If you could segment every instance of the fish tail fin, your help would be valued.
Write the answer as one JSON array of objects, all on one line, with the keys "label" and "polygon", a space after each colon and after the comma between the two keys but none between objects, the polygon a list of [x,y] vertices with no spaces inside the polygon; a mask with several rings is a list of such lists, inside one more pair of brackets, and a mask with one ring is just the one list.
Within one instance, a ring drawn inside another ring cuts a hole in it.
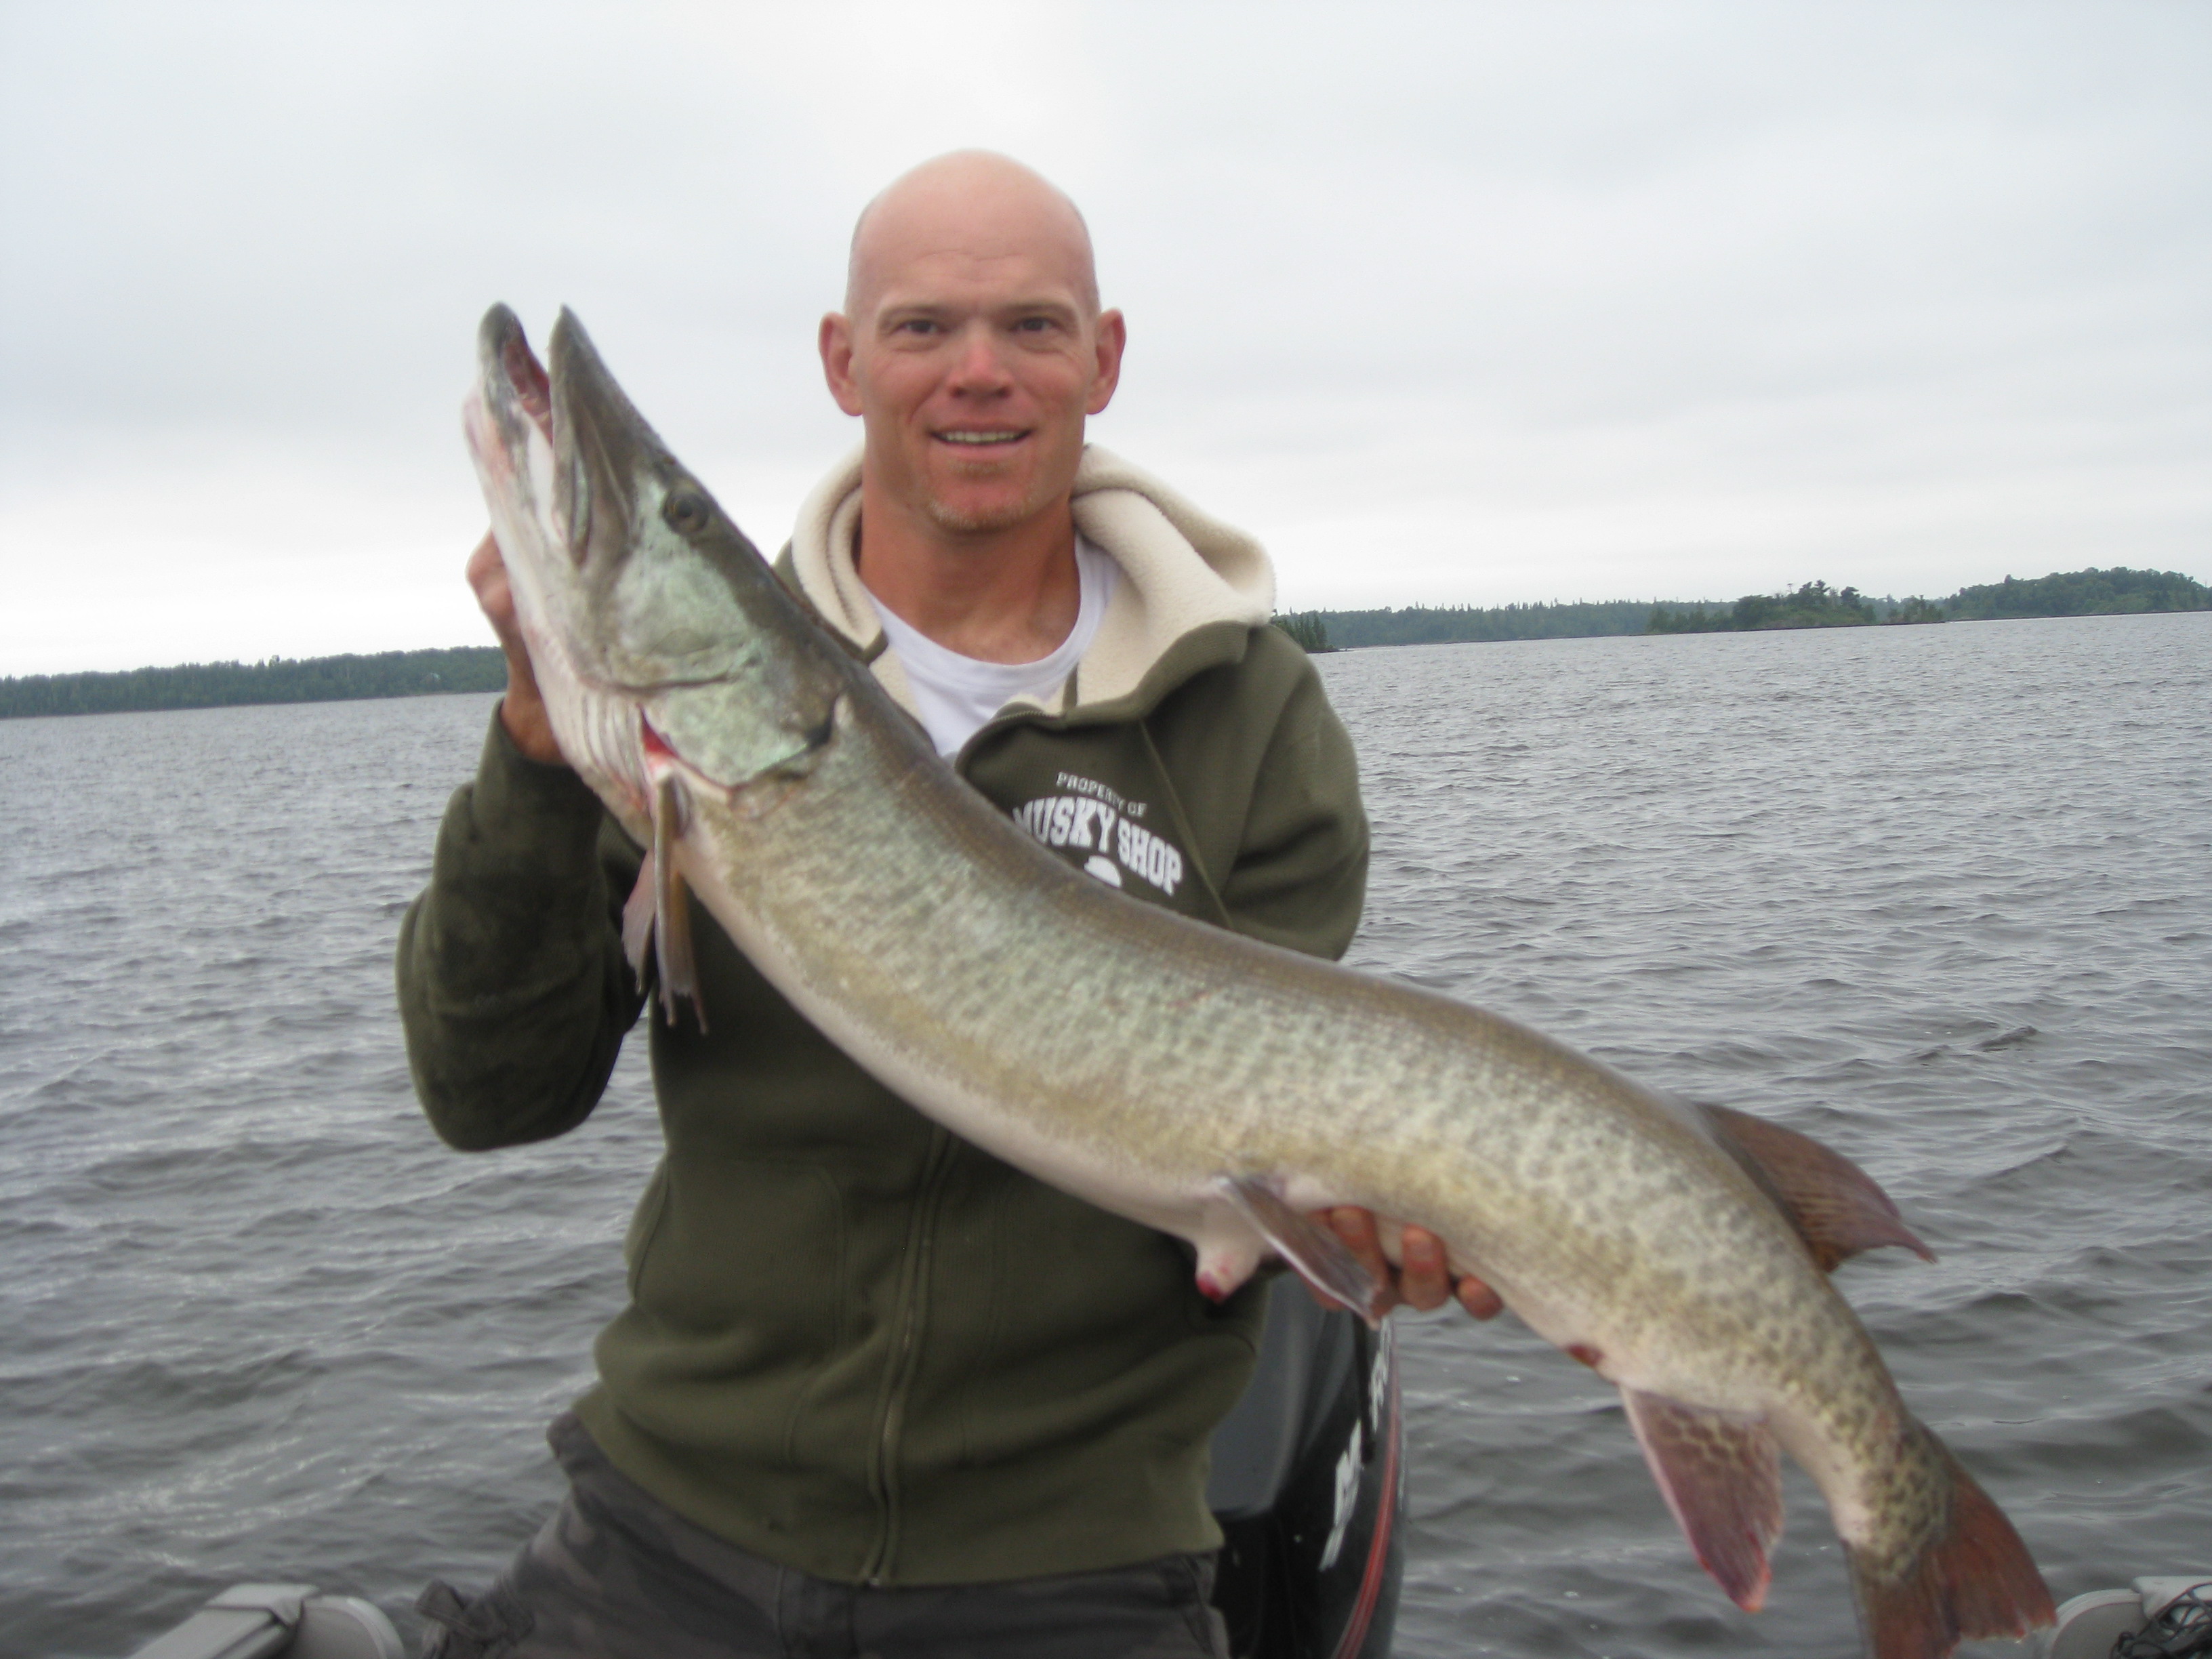
[{"label": "fish tail fin", "polygon": [[1939,1479],[1948,1476],[1948,1510],[1942,1526],[1911,1559],[1893,1570],[1847,1544],[1854,1589],[1869,1650],[1878,1659],[1944,1659],[1961,1640],[2021,1637],[2055,1620],[2053,1601],[2031,1556],[2006,1516],[1932,1432],[1915,1421],[1910,1428],[1925,1441]]}]

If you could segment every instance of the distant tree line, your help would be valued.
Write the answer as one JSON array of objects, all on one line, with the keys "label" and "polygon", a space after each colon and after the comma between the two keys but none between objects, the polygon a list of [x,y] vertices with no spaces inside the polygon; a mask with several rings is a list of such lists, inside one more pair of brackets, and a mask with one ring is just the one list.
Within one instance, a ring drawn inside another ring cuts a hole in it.
[{"label": "distant tree line", "polygon": [[1322,612],[1302,612],[1279,613],[1272,618],[1274,624],[1297,642],[1310,654],[1327,652],[1332,649],[1325,619]]},{"label": "distant tree line", "polygon": [[1329,647],[1504,641],[1644,634],[1941,623],[1945,621],[2212,610],[2212,589],[2184,574],[2114,568],[2057,574],[2031,580],[2008,577],[2002,583],[1963,588],[1947,599],[1877,597],[1814,580],[1790,592],[1745,596],[1736,600],[1629,601],[1530,604],[1486,608],[1468,605],[1287,613],[1277,623],[1309,625]]},{"label": "distant tree line", "polygon": [[[1878,622],[1876,608],[1850,586],[1832,591],[1823,580],[1805,583],[1795,593],[1743,596],[1724,611],[1690,605],[1674,610],[1663,605],[1654,606],[1644,631],[1650,634],[1753,630],[1869,625]],[[1941,614],[1913,619],[1943,621]]]},{"label": "distant tree line", "polygon": [[1467,605],[1295,613],[1312,619],[1332,647],[1597,636],[1642,633],[1654,606],[1647,602],[1616,601],[1598,603],[1531,604],[1483,608]]},{"label": "distant tree line", "polygon": [[467,647],[297,659],[272,657],[258,663],[222,662],[129,671],[0,678],[0,718],[368,699],[459,692],[498,691],[506,684],[503,656],[495,647]]},{"label": "distant tree line", "polygon": [[[1372,646],[1540,639],[2212,610],[2212,589],[2185,574],[2112,568],[1965,587],[1946,599],[1871,598],[1814,580],[1790,593],[1746,596],[1735,601],[1616,601],[1287,612],[1273,620],[1310,652]],[[493,646],[307,659],[199,664],[115,672],[0,678],[0,718],[362,699],[502,690],[504,659]]]},{"label": "distant tree line", "polygon": [[1950,617],[1961,620],[2205,611],[2212,608],[2212,589],[2180,573],[2115,568],[2091,568],[2026,580],[2008,576],[2001,583],[1962,588],[1944,604]]},{"label": "distant tree line", "polygon": [[1820,627],[2212,610],[2212,590],[2180,573],[2092,568],[2027,580],[2008,577],[1998,584],[1965,587],[1946,599],[1868,600],[1850,587],[1832,592],[1823,580],[1807,583],[1793,593],[1744,596],[1729,605],[1655,606],[1644,631],[1654,633],[1737,631]]}]

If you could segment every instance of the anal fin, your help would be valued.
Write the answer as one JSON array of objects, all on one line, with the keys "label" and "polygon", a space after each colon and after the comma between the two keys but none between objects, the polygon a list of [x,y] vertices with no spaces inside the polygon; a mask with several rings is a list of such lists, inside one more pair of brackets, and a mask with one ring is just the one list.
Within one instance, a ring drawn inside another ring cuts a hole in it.
[{"label": "anal fin", "polygon": [[1628,1416],[1662,1492],[1702,1565],[1736,1604],[1749,1612],[1759,1610],[1771,1577],[1768,1553],[1784,1528],[1779,1449],[1764,1420],[1686,1405],[1663,1396],[1622,1388]]},{"label": "anal fin", "polygon": [[1825,1272],[1866,1249],[1893,1245],[1905,1248],[1931,1261],[1935,1255],[1908,1227],[1887,1194],[1855,1164],[1813,1139],[1771,1121],[1723,1107],[1705,1105],[1698,1109],[1717,1144],[1744,1168],[1792,1221]]},{"label": "anal fin", "polygon": [[1384,1288],[1331,1228],[1286,1203],[1272,1183],[1253,1176],[1223,1176],[1217,1180],[1217,1188],[1237,1207],[1284,1259],[1311,1287],[1375,1324],[1385,1310]]}]

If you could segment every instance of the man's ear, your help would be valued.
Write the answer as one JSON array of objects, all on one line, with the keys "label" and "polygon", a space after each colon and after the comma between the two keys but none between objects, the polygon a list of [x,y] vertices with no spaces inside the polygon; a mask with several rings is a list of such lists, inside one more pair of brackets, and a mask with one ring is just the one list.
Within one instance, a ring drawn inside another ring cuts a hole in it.
[{"label": "man's ear", "polygon": [[1126,342],[1126,324],[1122,314],[1117,309],[1102,312],[1096,328],[1096,361],[1097,375],[1085,404],[1085,416],[1094,416],[1104,410],[1116,390]]},{"label": "man's ear", "polygon": [[849,319],[839,313],[824,314],[818,331],[818,347],[827,385],[840,409],[849,416],[859,416],[864,411],[859,388],[853,376],[854,341]]}]

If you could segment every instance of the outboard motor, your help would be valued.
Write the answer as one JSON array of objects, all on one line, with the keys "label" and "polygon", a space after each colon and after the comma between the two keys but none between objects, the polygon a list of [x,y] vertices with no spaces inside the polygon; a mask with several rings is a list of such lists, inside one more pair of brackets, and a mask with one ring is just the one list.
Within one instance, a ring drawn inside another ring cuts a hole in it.
[{"label": "outboard motor", "polygon": [[1355,1315],[1322,1310],[1295,1279],[1284,1274],[1272,1286],[1257,1369],[1249,1389],[1215,1435],[1208,1501],[1225,1534],[1214,1594],[1236,1659],[1385,1659],[1390,1648],[1402,1572],[1402,1426],[1395,1347],[1389,1322],[1373,1331]]}]

